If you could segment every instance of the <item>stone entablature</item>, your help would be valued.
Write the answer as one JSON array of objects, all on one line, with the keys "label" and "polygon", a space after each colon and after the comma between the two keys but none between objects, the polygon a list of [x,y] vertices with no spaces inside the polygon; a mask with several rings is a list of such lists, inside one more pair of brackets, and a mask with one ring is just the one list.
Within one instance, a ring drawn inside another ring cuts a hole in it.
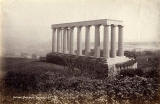
[{"label": "stone entablature", "polygon": [[[90,27],[93,26],[95,27],[95,39],[94,44],[95,42],[94,51],[94,57],[99,58],[100,56],[100,26],[102,26],[104,27],[103,42],[103,57],[108,58],[114,58],[117,56],[124,56],[123,47],[123,22],[118,20],[102,19],[98,20],[86,21],[67,23],[57,24],[54,24],[51,26],[53,31],[52,42],[52,52],[55,52],[67,54],[74,54],[75,50],[73,46],[74,44],[74,35],[77,35],[77,54],[78,56],[82,56],[82,40],[81,31],[82,27],[85,27],[85,55],[88,56],[90,51]],[[116,32],[118,32],[118,54],[116,54]],[[73,34],[74,32],[73,33],[74,28],[77,28],[77,34]],[[110,44],[109,35],[111,35],[111,42]],[[109,44],[111,47],[110,51],[109,49]],[[118,31],[115,30],[119,29],[118,30]]]},{"label": "stone entablature", "polygon": [[111,24],[118,25],[122,25],[123,27],[123,21],[118,20],[104,19],[100,19],[98,20],[84,21],[78,22],[64,23],[58,24],[54,24],[53,23],[52,28],[63,28],[70,27],[68,28],[72,27],[87,26],[88,26],[91,25],[89,26],[94,25],[92,26],[99,25],[113,25]]}]

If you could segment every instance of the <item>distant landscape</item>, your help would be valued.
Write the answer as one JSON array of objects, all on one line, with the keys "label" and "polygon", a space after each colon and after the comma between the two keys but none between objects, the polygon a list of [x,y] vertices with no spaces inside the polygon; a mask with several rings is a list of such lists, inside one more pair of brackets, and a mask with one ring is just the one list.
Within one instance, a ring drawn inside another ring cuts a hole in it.
[{"label": "distant landscape", "polygon": [[[13,46],[15,45],[13,43],[12,46],[8,45],[7,44],[3,46],[4,52],[4,56],[9,57],[18,57],[22,54],[20,53],[26,53],[30,55],[35,54],[39,56],[44,56],[48,53],[51,52],[52,48],[51,50],[52,47],[50,43],[49,45],[49,42],[44,42],[39,44],[26,47]],[[124,42],[124,50],[126,51],[130,50],[128,51],[138,51],[151,50],[149,51],[156,50],[160,50],[160,42]],[[93,50],[94,45],[95,44],[91,43],[91,47]],[[101,49],[103,48],[103,44],[101,42]],[[85,47],[84,42],[82,46],[84,50],[84,45]],[[75,49],[76,47],[76,42],[75,44]]]}]

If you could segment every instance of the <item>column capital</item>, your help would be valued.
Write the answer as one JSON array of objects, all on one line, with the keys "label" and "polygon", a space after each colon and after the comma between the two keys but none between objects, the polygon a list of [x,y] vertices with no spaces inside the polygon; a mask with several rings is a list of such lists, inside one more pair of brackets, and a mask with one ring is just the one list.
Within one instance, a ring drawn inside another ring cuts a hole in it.
[{"label": "column capital", "polygon": [[87,25],[84,27],[91,27],[91,25]]},{"label": "column capital", "polygon": [[57,30],[61,30],[61,27],[58,27]]},{"label": "column capital", "polygon": [[82,28],[84,26],[77,26],[77,28]]},{"label": "column capital", "polygon": [[75,26],[71,26],[73,27],[69,27],[69,29],[74,29]]},{"label": "column capital", "polygon": [[56,28],[52,28],[52,31],[56,31],[58,29]]},{"label": "column capital", "polygon": [[62,28],[67,30],[69,28],[67,27]]},{"label": "column capital", "polygon": [[102,24],[97,24],[99,25],[93,25],[98,28],[101,26],[101,25]]},{"label": "column capital", "polygon": [[123,28],[125,26],[123,25],[118,25],[119,28]]},{"label": "column capital", "polygon": [[61,27],[60,30],[63,30],[65,28]]},{"label": "column capital", "polygon": [[84,27],[87,29],[90,29],[91,25],[88,25]]},{"label": "column capital", "polygon": [[104,25],[102,26],[107,27],[112,26],[110,25],[106,24],[108,25]]},{"label": "column capital", "polygon": [[66,26],[66,30],[69,30],[71,28],[67,27]]},{"label": "column capital", "polygon": [[115,24],[111,24],[111,27],[117,27],[119,25]]}]

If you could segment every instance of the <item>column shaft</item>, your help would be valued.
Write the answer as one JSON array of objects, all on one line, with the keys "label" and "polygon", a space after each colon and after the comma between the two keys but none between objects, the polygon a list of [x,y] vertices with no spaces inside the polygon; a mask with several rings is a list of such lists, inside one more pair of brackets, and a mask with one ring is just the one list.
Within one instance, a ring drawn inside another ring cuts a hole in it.
[{"label": "column shaft", "polygon": [[85,55],[88,56],[89,56],[90,50],[90,26],[86,26],[85,40]]},{"label": "column shaft", "polygon": [[63,29],[60,30],[61,38],[61,52],[63,52]]},{"label": "column shaft", "polygon": [[110,26],[109,25],[105,25],[104,28],[104,34],[103,47],[103,55],[105,58],[109,58],[109,28]]},{"label": "column shaft", "polygon": [[81,37],[81,27],[78,27],[77,30],[77,55],[80,55],[78,56],[82,55],[82,50]]},{"label": "column shaft", "polygon": [[95,27],[95,47],[94,52],[95,50],[94,56],[98,58],[99,56],[100,58],[100,34],[99,27],[101,26],[97,25]]},{"label": "column shaft", "polygon": [[73,32],[74,28],[72,26],[70,29],[70,54],[74,54],[74,37]]},{"label": "column shaft", "polygon": [[111,58],[117,57],[116,56],[116,26],[115,25],[111,25]]},{"label": "column shaft", "polygon": [[123,26],[119,25],[118,28],[118,56],[124,56],[123,45]]},{"label": "column shaft", "polygon": [[58,28],[57,31],[57,52],[61,52],[61,39],[60,28]]},{"label": "column shaft", "polygon": [[67,50],[69,54],[70,48],[70,29],[67,29]]},{"label": "column shaft", "polygon": [[57,47],[56,44],[57,46],[56,35],[56,29],[54,27],[52,30],[52,52],[56,52],[57,51]]},{"label": "column shaft", "polygon": [[64,27],[63,34],[63,53],[65,53],[66,55],[67,51],[67,33],[66,35],[67,31]]}]

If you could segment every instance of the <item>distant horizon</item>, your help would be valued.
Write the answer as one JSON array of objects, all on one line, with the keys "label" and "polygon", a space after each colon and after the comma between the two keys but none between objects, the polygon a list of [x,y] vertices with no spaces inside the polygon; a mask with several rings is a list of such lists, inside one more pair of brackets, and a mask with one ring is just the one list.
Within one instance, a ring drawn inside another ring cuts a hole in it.
[{"label": "distant horizon", "polygon": [[[52,48],[52,46],[48,46],[46,45],[45,47],[45,45],[39,49],[35,50],[31,49],[34,48],[33,46],[32,48],[25,50],[27,49],[20,49],[22,50],[16,49],[17,50],[12,49],[14,50],[9,50],[3,53],[5,54],[2,55],[6,56],[4,55],[14,55],[12,56],[17,55],[19,56],[21,53],[26,53],[30,55],[35,54],[40,56],[44,56],[49,53],[51,52]],[[157,43],[159,44],[149,43],[147,41],[148,44],[140,42],[139,43],[137,42],[124,42],[124,50],[126,51],[131,50],[129,51],[138,50],[144,51],[142,50],[160,50],[160,42]],[[91,43],[91,49],[94,49],[94,45],[95,44]],[[101,49],[103,49],[103,45],[101,43]],[[116,50],[118,47],[117,45],[119,44],[116,44]],[[84,50],[84,46],[83,47],[82,49]],[[76,46],[75,49],[76,50],[77,50]],[[84,45],[84,43],[82,44]]]}]

